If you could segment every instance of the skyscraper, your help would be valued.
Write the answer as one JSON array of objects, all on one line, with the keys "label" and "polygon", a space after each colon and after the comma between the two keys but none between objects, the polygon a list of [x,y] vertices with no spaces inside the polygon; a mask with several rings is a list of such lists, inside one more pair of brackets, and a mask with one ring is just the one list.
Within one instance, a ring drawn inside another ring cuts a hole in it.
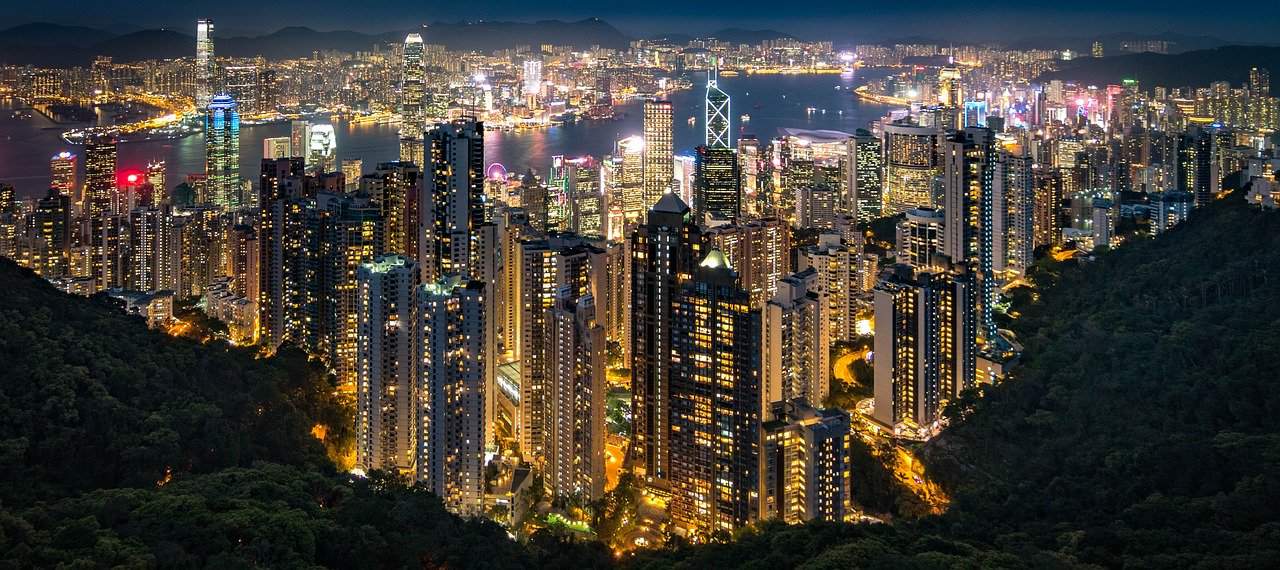
[{"label": "skyscraper", "polygon": [[760,311],[751,309],[747,292],[738,287],[736,276],[719,250],[711,249],[681,286],[673,304],[671,333],[670,442],[672,500],[669,508],[676,526],[694,537],[705,537],[722,532],[731,533],[754,520],[758,509],[759,454],[761,405],[760,350]]},{"label": "skyscraper", "polygon": [[645,223],[631,235],[631,313],[632,402],[634,433],[631,455],[637,472],[650,484],[667,485],[671,476],[671,378],[673,363],[673,308],[682,282],[690,278],[702,250],[702,236],[699,227],[689,220],[689,208],[674,194],[666,194],[652,208]]},{"label": "skyscraper", "polygon": [[815,519],[836,522],[844,521],[852,499],[848,448],[848,439],[852,436],[849,413],[835,409],[815,409],[805,400],[794,400],[773,404],[762,425],[763,445],[761,451],[760,498],[760,519],[777,519],[793,525]]},{"label": "skyscraper", "polygon": [[390,255],[360,266],[358,273],[358,333],[356,401],[356,466],[364,470],[381,469],[413,474],[418,453],[418,426],[415,364],[419,355],[415,341],[414,305],[419,272],[415,264],[402,256]]},{"label": "skyscraper", "polygon": [[733,142],[731,137],[730,122],[731,111],[729,95],[718,87],[718,61],[708,73],[705,100],[705,111],[704,118],[705,130],[704,145],[709,148],[718,149],[733,149]]},{"label": "skyscraper", "polygon": [[881,215],[891,215],[917,207],[935,205],[932,194],[933,180],[941,171],[938,159],[939,133],[935,128],[896,123],[883,125],[885,158],[884,205]]},{"label": "skyscraper", "polygon": [[295,296],[290,292],[294,267],[286,262],[300,245],[292,236],[300,223],[298,210],[292,202],[295,192],[304,190],[293,183],[302,180],[304,166],[302,157],[262,160],[259,188],[259,202],[260,296],[258,300],[260,336],[267,349],[273,349],[286,340],[288,313],[287,307],[297,304],[289,300]]},{"label": "skyscraper", "polygon": [[202,111],[208,106],[216,89],[216,66],[213,37],[214,25],[212,19],[199,19],[197,23],[196,44],[196,65],[195,76],[196,80],[195,99],[197,110]]},{"label": "skyscraper", "polygon": [[608,190],[610,195],[617,198],[611,198],[611,203],[620,205],[623,211],[625,220],[630,223],[640,221],[652,204],[646,204],[644,189],[645,141],[643,137],[633,136],[618,141],[614,157],[620,160]]},{"label": "skyscraper", "polygon": [[561,287],[550,315],[549,361],[554,374],[550,382],[553,404],[553,442],[547,451],[549,471],[547,477],[554,493],[563,496],[579,495],[592,500],[600,498],[604,493],[605,385],[605,332],[597,313],[593,295],[576,296],[571,287]]},{"label": "skyscraper", "polygon": [[470,117],[436,125],[426,135],[428,165],[424,173],[424,183],[419,211],[421,223],[418,257],[426,278],[435,279],[440,276],[454,274],[471,277],[474,232],[485,220],[484,197],[483,124]]},{"label": "skyscraper", "polygon": [[284,158],[290,158],[294,155],[292,141],[291,137],[271,137],[263,139],[263,159],[270,160]]},{"label": "skyscraper", "polygon": [[853,147],[850,156],[853,170],[851,196],[849,207],[859,221],[868,221],[879,217],[883,206],[883,167],[884,163],[883,146],[880,139],[864,129],[858,129],[851,141]]},{"label": "skyscraper", "polygon": [[644,150],[642,208],[650,208],[666,193],[670,190],[674,174],[673,107],[670,101],[649,100],[645,102],[643,108],[643,126]]},{"label": "skyscraper", "polygon": [[821,294],[822,281],[816,269],[811,267],[786,277],[779,282],[777,295],[764,306],[762,344],[763,358],[761,414],[766,414],[772,403],[800,398],[814,402],[824,402],[829,391],[830,373],[829,353],[832,339],[830,328],[829,308]]},{"label": "skyscraper", "polygon": [[727,147],[713,147],[706,145],[695,148],[695,167],[693,201],[693,211],[696,221],[703,224],[708,216],[714,219],[729,221],[736,220],[740,216],[741,184],[736,153],[734,149]]},{"label": "skyscraper", "polygon": [[418,236],[419,218],[418,205],[421,193],[420,176],[420,166],[409,162],[380,163],[374,172],[359,179],[359,189],[368,195],[381,212],[384,253],[395,253],[411,257],[416,256],[419,250]]},{"label": "skyscraper", "polygon": [[53,156],[50,161],[51,181],[51,188],[57,189],[63,196],[73,197],[77,196],[77,157],[74,153],[63,151]]},{"label": "skyscraper", "polygon": [[306,126],[306,133],[307,142],[306,151],[306,164],[308,172],[315,175],[325,174],[336,171],[337,165],[336,159],[338,143],[333,125],[326,123]]},{"label": "skyscraper", "polygon": [[410,162],[423,167],[424,156],[423,135],[425,127],[425,88],[424,45],[422,36],[417,33],[409,33],[404,41],[403,67],[401,72],[400,93],[401,102],[400,157],[401,162]]},{"label": "skyscraper", "polygon": [[976,322],[972,314],[973,303],[967,299],[974,292],[969,274],[923,273],[913,276],[910,267],[899,265],[874,288],[875,339],[874,344],[874,420],[895,429],[902,428],[904,435],[919,435],[921,428],[927,432],[940,417],[945,404],[974,383],[976,368]]},{"label": "skyscraper", "polygon": [[485,283],[478,281],[466,281],[454,275],[419,287],[416,296],[416,319],[409,324],[416,327],[413,367],[415,424],[417,445],[416,472],[418,480],[439,497],[452,512],[476,515],[481,514],[484,506],[484,470],[486,386],[487,367],[494,365],[486,349],[486,319],[493,317],[485,311]]},{"label": "skyscraper", "polygon": [[952,263],[965,265],[976,280],[977,290],[974,296],[975,314],[978,321],[977,340],[984,344],[996,338],[993,305],[995,298],[994,268],[995,246],[994,229],[995,207],[993,185],[998,166],[993,132],[988,128],[972,127],[955,133],[944,144],[945,168],[945,208],[946,218],[943,250]]},{"label": "skyscraper", "polygon": [[229,96],[219,95],[213,97],[208,104],[205,121],[206,169],[207,196],[211,204],[228,209],[238,208],[241,204],[241,188],[239,172],[239,143],[240,123],[237,102]]},{"label": "skyscraper", "polygon": [[117,142],[113,137],[96,137],[85,143],[85,185],[83,211],[87,217],[93,217],[109,210],[116,190],[116,176]]},{"label": "skyscraper", "polygon": [[779,218],[763,218],[714,227],[705,231],[708,244],[718,249],[735,269],[741,284],[749,293],[752,307],[760,307],[777,293],[777,282],[790,272],[791,232],[788,224]]},{"label": "skyscraper", "polygon": [[859,249],[844,242],[834,233],[819,234],[817,244],[800,249],[798,253],[798,265],[801,270],[813,268],[816,279],[813,287],[805,287],[810,291],[814,291],[825,305],[825,311],[828,321],[828,333],[831,341],[848,341],[857,336],[855,323],[856,297],[861,291],[860,286]]}]

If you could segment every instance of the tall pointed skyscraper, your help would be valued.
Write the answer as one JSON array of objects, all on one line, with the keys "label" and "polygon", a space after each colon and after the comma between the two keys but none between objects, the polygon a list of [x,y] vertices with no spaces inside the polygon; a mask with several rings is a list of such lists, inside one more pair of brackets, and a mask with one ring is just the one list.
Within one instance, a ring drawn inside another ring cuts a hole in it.
[{"label": "tall pointed skyscraper", "polygon": [[214,25],[212,19],[199,19],[197,23],[196,44],[196,62],[195,77],[196,81],[195,96],[197,109],[201,111],[208,107],[215,89],[214,83],[216,77],[213,39]]},{"label": "tall pointed skyscraper", "polygon": [[422,36],[416,32],[407,35],[404,41],[403,65],[401,79],[401,111],[402,119],[400,131],[400,162],[411,162],[421,167],[424,159],[424,148],[423,137],[425,122],[425,84],[424,45]]},{"label": "tall pointed skyscraper", "polygon": [[718,60],[708,74],[705,101],[705,146],[709,148],[732,148],[732,143],[730,131],[730,96],[718,87]]}]

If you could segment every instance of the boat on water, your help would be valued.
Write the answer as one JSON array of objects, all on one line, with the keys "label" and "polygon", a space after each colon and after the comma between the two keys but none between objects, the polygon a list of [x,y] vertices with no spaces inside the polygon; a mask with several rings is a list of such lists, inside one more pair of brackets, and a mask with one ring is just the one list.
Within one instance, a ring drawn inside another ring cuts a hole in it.
[{"label": "boat on water", "polygon": [[687,121],[688,125],[692,126],[696,125],[696,117],[690,116]]},{"label": "boat on water", "polygon": [[740,121],[744,123],[750,122],[751,118],[752,117],[748,114],[742,114],[740,117]]}]

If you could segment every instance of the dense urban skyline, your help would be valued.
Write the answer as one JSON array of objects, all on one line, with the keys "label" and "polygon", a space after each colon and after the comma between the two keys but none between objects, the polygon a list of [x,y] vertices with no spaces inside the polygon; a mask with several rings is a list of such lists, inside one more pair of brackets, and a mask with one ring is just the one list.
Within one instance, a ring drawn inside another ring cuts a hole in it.
[{"label": "dense urban skyline", "polygon": [[[1269,371],[1280,315],[1268,330],[1249,320],[1280,305],[1270,275],[1280,213],[1280,99],[1271,82],[1277,48],[1193,49],[1193,37],[1128,33],[1005,45],[976,25],[983,41],[838,41],[757,34],[740,41],[698,37],[625,38],[588,21],[607,42],[585,40],[562,25],[421,28],[382,34],[284,34],[274,47],[231,36],[243,7],[235,0],[171,33],[126,35],[84,45],[2,46],[32,61],[0,63],[0,157],[49,176],[0,174],[0,276],[18,307],[0,312],[0,351],[21,364],[0,381],[0,406],[21,407],[0,429],[14,472],[39,484],[0,488],[0,515],[16,566],[56,567],[69,558],[121,562],[147,556],[211,565],[490,566],[505,555],[535,560],[526,566],[602,567],[688,553],[710,543],[780,552],[696,566],[795,567],[803,550],[824,566],[853,567],[891,559],[921,519],[932,534],[907,546],[921,566],[1107,566],[1153,552],[1217,566],[1223,552],[1190,543],[1234,540],[1230,551],[1268,568],[1280,555],[1256,539],[1280,514],[1259,499],[1280,481],[1274,443],[1276,398]],[[791,11],[781,24],[864,16],[919,22],[956,16],[953,6],[929,2],[911,7],[811,5]],[[195,490],[247,497],[171,502],[160,525],[148,503]],[[885,540],[873,549],[830,547],[865,532]],[[1106,9],[1113,23],[1151,11],[1122,3]],[[1207,479],[1185,463],[1205,456],[1222,472]],[[259,501],[305,514],[245,515]],[[547,143],[600,134],[573,152]],[[501,151],[524,150],[525,165],[494,160]],[[1176,2],[1160,11],[1186,20],[1193,6]],[[1185,540],[1156,540],[1150,530],[1162,525]],[[764,6],[747,3],[736,13],[746,23]],[[86,506],[45,506],[83,493]],[[207,490],[204,477],[239,479]],[[234,538],[197,539],[211,528]],[[1044,8],[1017,17],[1057,18]],[[494,551],[458,555],[478,543]]]}]

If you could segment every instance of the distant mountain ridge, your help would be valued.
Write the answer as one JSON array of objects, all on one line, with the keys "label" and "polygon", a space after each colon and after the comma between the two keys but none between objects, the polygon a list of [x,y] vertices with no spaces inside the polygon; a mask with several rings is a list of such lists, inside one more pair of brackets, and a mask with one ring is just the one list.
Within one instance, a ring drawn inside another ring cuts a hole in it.
[{"label": "distant mountain ridge", "polygon": [[1180,87],[1185,86],[1200,87],[1216,81],[1227,81],[1236,86],[1246,83],[1251,68],[1257,66],[1280,72],[1280,47],[1262,46],[1224,46],[1218,48],[1166,55],[1153,53],[1130,54],[1099,58],[1079,58],[1063,64],[1060,69],[1041,75],[1040,80],[1054,79],[1071,80],[1098,85],[1117,83],[1124,79],[1136,79],[1144,89],[1154,86]]},{"label": "distant mountain ridge", "polygon": [[[151,29],[119,35],[89,28],[35,22],[0,31],[0,63],[54,67],[88,66],[96,56],[109,56],[119,62],[187,57],[194,56],[194,36],[174,29]],[[440,44],[457,51],[490,51],[543,44],[568,45],[583,49],[593,46],[621,49],[627,48],[631,38],[603,20],[591,18],[572,22],[549,20],[533,22],[440,22],[419,30],[428,43]],[[348,51],[367,50],[378,44],[401,41],[409,31],[372,34],[349,31],[319,31],[304,27],[287,27],[266,35],[250,37],[215,37],[216,52],[220,55],[239,57],[295,58],[308,56],[317,51],[329,50]]]}]

